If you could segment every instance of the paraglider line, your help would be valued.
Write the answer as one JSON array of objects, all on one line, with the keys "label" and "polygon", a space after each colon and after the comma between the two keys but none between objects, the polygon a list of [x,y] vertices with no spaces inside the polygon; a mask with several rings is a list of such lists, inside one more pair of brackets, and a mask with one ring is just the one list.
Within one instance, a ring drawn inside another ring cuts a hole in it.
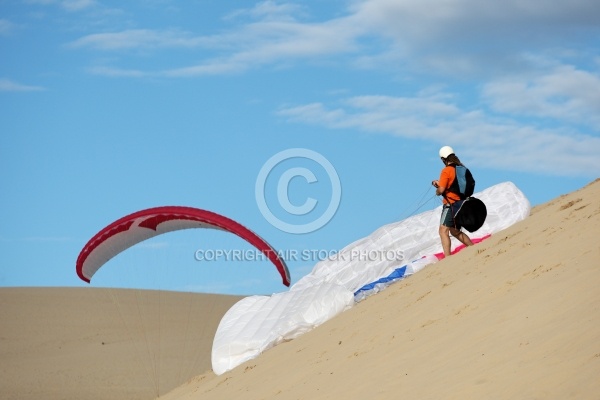
[{"label": "paraglider line", "polygon": [[416,203],[417,203],[417,207],[411,213],[407,215],[403,218],[401,219],[405,219],[415,215],[416,213],[433,199],[436,197],[435,195],[430,197],[426,200],[424,201],[425,198],[431,190],[432,186],[428,185],[428,187],[426,191],[422,194],[420,198]]}]

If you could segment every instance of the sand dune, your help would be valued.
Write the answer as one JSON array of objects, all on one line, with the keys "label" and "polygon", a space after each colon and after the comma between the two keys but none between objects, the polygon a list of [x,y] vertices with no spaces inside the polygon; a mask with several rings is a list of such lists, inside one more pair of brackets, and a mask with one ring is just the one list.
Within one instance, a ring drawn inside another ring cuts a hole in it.
[{"label": "sand dune", "polygon": [[210,369],[210,353],[214,334],[222,316],[240,297],[151,291],[86,288],[1,288],[0,296],[0,399],[151,399],[176,387],[193,377]]},{"label": "sand dune", "polygon": [[600,399],[600,246],[596,236],[600,231],[600,179],[584,188],[534,208],[531,217],[463,252],[430,266],[297,339],[278,346],[220,377],[208,371],[212,338],[221,316],[238,298],[223,296],[99,289],[31,288],[8,288],[0,289],[0,399],[150,399],[161,393],[164,400],[211,399],[387,399],[396,398],[443,399]]},{"label": "sand dune", "polygon": [[259,357],[221,376],[207,373],[166,395],[163,399],[365,399],[417,398],[427,399],[600,399],[600,247],[596,234],[600,232],[600,180],[582,189],[535,208],[530,217],[480,244],[442,261],[370,298],[355,307],[300,338],[273,348]]}]

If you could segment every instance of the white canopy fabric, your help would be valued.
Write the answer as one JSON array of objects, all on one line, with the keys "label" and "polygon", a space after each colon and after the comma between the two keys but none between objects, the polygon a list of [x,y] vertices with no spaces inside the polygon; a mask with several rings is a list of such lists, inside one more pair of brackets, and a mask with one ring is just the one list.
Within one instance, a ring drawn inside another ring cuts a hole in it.
[{"label": "white canopy fabric", "polygon": [[[410,275],[420,270],[425,266],[438,260],[432,255],[441,251],[438,229],[441,210],[440,206],[432,210],[424,212],[401,221],[383,226],[370,235],[347,246],[335,256],[318,262],[310,273],[294,284],[289,291],[266,296],[250,296],[236,303],[222,318],[214,339],[212,351],[212,366],[215,373],[219,375],[257,356],[264,351],[284,341],[293,339],[352,307],[355,301],[354,292],[367,284],[389,275],[397,268],[406,265]],[[522,192],[511,182],[504,182],[473,195],[486,203],[488,215],[485,223],[477,232],[470,234],[470,238],[479,238],[496,233],[526,218],[530,213],[530,203]],[[458,243],[453,239],[453,249]]]}]

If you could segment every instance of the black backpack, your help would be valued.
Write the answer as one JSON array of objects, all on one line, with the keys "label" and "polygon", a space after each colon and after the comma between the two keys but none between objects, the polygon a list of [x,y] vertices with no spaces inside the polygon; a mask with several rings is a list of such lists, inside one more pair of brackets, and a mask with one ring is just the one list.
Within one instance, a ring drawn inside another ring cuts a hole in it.
[{"label": "black backpack", "polygon": [[459,195],[461,200],[468,198],[473,194],[475,187],[475,181],[469,169],[462,165],[454,165],[455,171],[455,178],[448,190]]},{"label": "black backpack", "polygon": [[448,190],[459,195],[460,199],[464,201],[454,217],[457,223],[470,232],[474,232],[481,228],[484,223],[487,216],[487,209],[484,203],[479,199],[472,197],[475,187],[475,181],[469,169],[462,165],[454,166],[456,171],[455,178],[453,182]]},{"label": "black backpack", "polygon": [[474,197],[468,197],[462,204],[454,217],[455,217],[456,222],[470,232],[474,232],[481,228],[484,223],[487,216],[487,209],[485,205],[481,200]]}]

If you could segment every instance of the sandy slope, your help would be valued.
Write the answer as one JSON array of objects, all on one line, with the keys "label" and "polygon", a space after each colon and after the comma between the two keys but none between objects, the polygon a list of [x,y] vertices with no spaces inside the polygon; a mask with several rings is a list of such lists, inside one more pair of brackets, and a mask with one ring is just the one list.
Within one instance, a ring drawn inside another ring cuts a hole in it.
[{"label": "sandy slope", "polygon": [[209,372],[172,391],[163,399],[379,399],[406,398],[429,399],[600,399],[600,248],[600,179],[580,190],[535,208],[528,219],[457,255],[438,263],[374,296],[302,337],[269,350],[259,357],[221,376]]},{"label": "sandy slope", "polygon": [[112,400],[151,399],[187,381],[192,377],[210,369],[210,353],[216,328],[223,314],[237,301],[239,297],[147,291],[87,288],[1,288],[0,296],[0,399],[108,399]]},{"label": "sandy slope", "polygon": [[445,399],[600,399],[600,245],[596,234],[600,233],[600,180],[582,189],[535,208],[530,218],[457,255],[436,264],[366,300],[331,321],[296,340],[280,345],[225,375],[199,374],[209,369],[212,338],[223,313],[239,299],[233,297],[160,292],[80,288],[0,288],[0,399],[148,399],[176,388],[162,397],[171,400],[200,399],[389,399],[396,398]]}]

